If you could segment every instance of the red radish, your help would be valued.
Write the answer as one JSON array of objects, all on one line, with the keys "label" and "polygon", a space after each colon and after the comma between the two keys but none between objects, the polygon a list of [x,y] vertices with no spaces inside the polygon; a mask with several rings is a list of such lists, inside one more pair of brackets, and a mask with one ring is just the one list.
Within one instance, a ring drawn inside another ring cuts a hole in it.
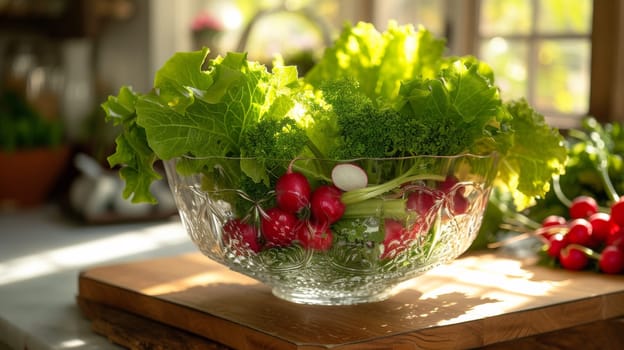
[{"label": "red radish", "polygon": [[619,226],[624,227],[624,197],[622,197],[619,201],[611,205],[610,211],[610,215],[613,222]]},{"label": "red radish", "polygon": [[624,230],[620,229],[614,231],[607,237],[606,242],[607,245],[622,245],[623,249],[624,247]]},{"label": "red radish", "polygon": [[609,214],[601,212],[596,213],[591,215],[588,219],[592,227],[592,238],[596,244],[601,244],[606,242],[610,234],[619,228],[612,222]]},{"label": "red radish", "polygon": [[582,270],[587,266],[589,262],[589,258],[586,253],[578,248],[571,246],[569,246],[561,250],[559,257],[559,260],[563,268],[570,270]]},{"label": "red radish", "polygon": [[558,233],[552,235],[548,238],[548,242],[547,253],[550,257],[557,258],[560,254],[561,250],[568,245],[568,242],[565,235]]},{"label": "red radish", "polygon": [[393,219],[386,219],[384,222],[384,227],[385,237],[382,244],[384,249],[380,257],[382,259],[389,259],[393,258],[403,251],[408,248],[415,235],[420,230],[415,229],[410,232],[407,231],[401,222]]},{"label": "red radish", "polygon": [[569,224],[569,230],[566,235],[569,243],[573,244],[577,244],[585,246],[589,246],[592,241],[592,227],[589,221],[583,218],[578,218],[573,220]]},{"label": "red radish", "polygon": [[426,217],[422,217],[417,220],[409,224],[405,229],[405,235],[406,239],[411,240],[416,240],[420,235],[425,235],[429,232],[431,224]]},{"label": "red radish", "polygon": [[406,206],[407,210],[416,212],[421,215],[427,215],[430,211],[436,204],[438,200],[442,197],[442,194],[435,190],[431,190],[427,188],[422,187],[417,189],[409,194],[407,199]]},{"label": "red radish", "polygon": [[438,184],[438,189],[446,193],[450,193],[450,192],[455,190],[461,193],[462,195],[465,191],[465,190],[464,186],[456,188],[459,182],[459,179],[453,175],[449,175],[445,178],[446,179]]},{"label": "red radish", "polygon": [[292,213],[283,210],[277,207],[275,207],[266,211],[262,218],[261,223],[262,234],[269,245],[276,246],[289,246],[296,238],[298,228],[299,230],[300,223],[296,216]]},{"label": "red radish", "polygon": [[448,175],[445,180],[439,183],[438,188],[442,191],[447,194],[447,207],[451,214],[456,215],[463,214],[467,212],[470,204],[468,200],[464,195],[466,188],[459,183],[459,179],[453,175]]},{"label": "red radish", "polygon": [[321,185],[312,192],[310,204],[310,208],[312,216],[317,222],[329,224],[333,223],[341,218],[345,210],[345,206],[341,199],[342,192],[336,187],[332,185]]},{"label": "red radish", "polygon": [[609,274],[617,274],[624,271],[624,250],[623,250],[616,246],[611,245],[604,248],[600,255],[599,262],[599,267],[602,272]]},{"label": "red radish", "polygon": [[567,221],[564,217],[557,215],[550,215],[548,216],[542,220],[541,225],[543,227],[555,226],[564,225],[568,222]]},{"label": "red radish", "polygon": [[624,235],[622,235],[614,239],[610,240],[609,244],[608,242],[607,245],[608,246],[615,246],[624,251]]},{"label": "red radish", "polygon": [[290,166],[288,171],[279,178],[275,186],[276,198],[277,206],[286,211],[292,213],[296,213],[308,205],[310,200],[311,189],[308,181],[306,177],[300,173],[296,172],[292,172]]},{"label": "red radish", "polygon": [[[465,214],[469,210],[470,204],[468,200],[461,192],[464,192],[457,190],[450,198],[449,209],[452,214],[455,215]],[[465,188],[461,188],[462,191]]]},{"label": "red radish", "polygon": [[236,251],[242,253],[246,250],[250,250],[256,253],[260,251],[261,247],[258,237],[258,231],[254,226],[242,221],[239,219],[234,219],[228,221],[223,227],[223,236],[224,242],[233,246]]},{"label": "red radish", "polygon": [[581,218],[587,218],[598,211],[598,205],[595,199],[589,196],[582,196],[575,197],[572,202],[569,209],[569,214],[572,219]]},{"label": "red radish", "polygon": [[553,234],[557,233],[556,228],[560,228],[563,230],[567,231],[567,221],[564,217],[557,215],[550,215],[543,219],[541,223],[541,227],[538,231],[544,238],[549,239]]},{"label": "red radish", "polygon": [[333,184],[342,191],[349,191],[357,189],[364,188],[368,185],[368,177],[365,171],[360,167],[354,164],[348,163],[341,163],[343,164],[338,164],[332,169],[331,176]]},{"label": "red radish", "polygon": [[297,237],[301,244],[305,248],[309,248],[316,251],[326,251],[331,248],[333,241],[333,235],[328,225],[324,223],[310,222],[305,222],[298,231],[298,235]]}]

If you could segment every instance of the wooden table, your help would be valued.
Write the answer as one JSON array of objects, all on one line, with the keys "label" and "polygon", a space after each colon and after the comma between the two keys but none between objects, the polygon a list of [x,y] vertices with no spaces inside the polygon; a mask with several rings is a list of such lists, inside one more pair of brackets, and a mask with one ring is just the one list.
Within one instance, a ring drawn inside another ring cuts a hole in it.
[{"label": "wooden table", "polygon": [[92,320],[93,330],[123,346],[134,349],[174,348],[179,349],[328,349],[458,349],[482,347],[489,349],[550,349],[554,348],[597,349],[623,349],[624,343],[624,276],[611,276],[588,272],[572,272],[539,266],[531,262],[484,253],[467,255],[446,266],[442,266],[406,283],[404,290],[387,301],[349,306],[322,306],[298,305],[273,297],[269,288],[217,264],[198,253],[166,258],[93,268],[83,271],[79,277],[78,302],[84,314]]}]

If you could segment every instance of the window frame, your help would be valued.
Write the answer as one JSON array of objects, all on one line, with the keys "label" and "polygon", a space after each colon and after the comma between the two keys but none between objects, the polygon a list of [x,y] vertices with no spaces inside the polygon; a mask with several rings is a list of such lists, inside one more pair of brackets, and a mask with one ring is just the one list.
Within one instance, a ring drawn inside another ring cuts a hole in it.
[{"label": "window frame", "polygon": [[[588,114],[593,116],[601,122],[624,121],[624,5],[621,1],[603,0],[593,0],[593,6],[591,40],[590,85]],[[476,54],[478,50],[479,37],[478,33],[479,15],[478,0],[449,0],[449,9],[455,9],[449,16],[451,30],[448,34],[453,52],[459,55]],[[565,128],[577,126],[580,120],[564,122],[557,117],[558,126]]]},{"label": "window frame", "polygon": [[589,114],[604,122],[615,121],[624,121],[624,72],[624,23],[624,6],[621,1],[601,0],[593,0],[594,8],[592,26],[592,52]]},{"label": "window frame", "polygon": [[[570,39],[587,41],[592,48],[592,28],[589,33],[539,33],[536,27],[539,15],[537,7],[541,0],[527,0],[532,2],[533,8],[531,12],[531,19],[532,23],[530,31],[526,34],[507,34],[503,35],[504,39],[519,41],[526,43],[528,50],[525,59],[527,63],[527,81],[532,81],[526,85],[526,92],[525,96],[529,102],[534,101],[538,95],[536,88],[536,80],[539,74],[537,58],[540,42],[547,40],[561,41]],[[587,109],[583,111],[575,113],[562,113],[554,109],[540,110],[552,124],[561,127],[572,127],[578,125],[579,121],[589,112],[589,101],[587,101]],[[475,41],[477,46],[474,51],[477,52],[479,45],[485,40],[495,37],[496,35],[485,36],[480,33],[477,29]],[[480,8],[476,7],[477,14],[481,13]],[[590,79],[591,81],[591,66],[590,68]],[[593,17],[592,20],[592,27],[593,29]],[[590,52],[590,61],[591,59],[591,50]]]}]

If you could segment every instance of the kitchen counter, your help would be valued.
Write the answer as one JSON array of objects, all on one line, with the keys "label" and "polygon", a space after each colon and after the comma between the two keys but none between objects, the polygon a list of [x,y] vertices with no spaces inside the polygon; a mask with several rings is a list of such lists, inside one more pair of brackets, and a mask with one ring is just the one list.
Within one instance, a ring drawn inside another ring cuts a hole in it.
[{"label": "kitchen counter", "polygon": [[65,217],[57,206],[50,205],[33,210],[0,212],[0,349],[8,348],[36,350],[43,349],[113,349],[118,348],[101,336],[92,332],[90,323],[81,313],[76,302],[79,271],[90,267],[114,263],[135,261],[196,251],[177,218],[155,222],[113,224],[100,226],[80,224]]}]

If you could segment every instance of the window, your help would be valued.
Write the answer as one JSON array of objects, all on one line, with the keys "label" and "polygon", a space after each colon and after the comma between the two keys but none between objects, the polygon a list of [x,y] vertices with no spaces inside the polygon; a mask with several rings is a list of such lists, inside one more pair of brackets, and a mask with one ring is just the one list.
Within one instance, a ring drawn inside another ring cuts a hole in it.
[{"label": "window", "polygon": [[589,111],[591,59],[592,0],[577,0],[573,1],[559,0],[480,0],[477,4],[478,9],[477,56],[490,64],[496,73],[497,81],[505,98],[515,98],[524,97],[539,111],[550,119],[555,125],[571,125]]}]

